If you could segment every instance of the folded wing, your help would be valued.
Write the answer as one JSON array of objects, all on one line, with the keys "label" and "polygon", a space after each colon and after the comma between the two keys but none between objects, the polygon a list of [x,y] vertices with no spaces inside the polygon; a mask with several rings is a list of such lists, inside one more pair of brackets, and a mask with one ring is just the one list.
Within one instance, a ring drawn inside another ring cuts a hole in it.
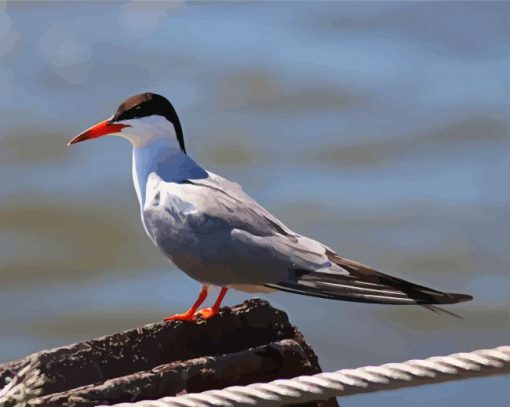
[{"label": "folded wing", "polygon": [[328,270],[324,271],[303,270],[295,269],[295,277],[269,286],[284,291],[325,298],[358,302],[401,305],[412,304],[426,305],[431,304],[451,304],[471,300],[471,296],[463,294],[446,293],[409,282],[399,278],[384,274],[364,265],[342,257],[326,248],[325,253],[332,263],[337,265],[348,274],[332,272]]},{"label": "folded wing", "polygon": [[[340,300],[387,304],[450,304],[470,300],[469,295],[442,292],[384,274],[364,265],[340,256],[332,250],[319,242],[295,233],[245,193],[240,186],[210,172],[207,178],[186,181],[180,184],[166,184],[193,210],[178,211],[181,216],[184,212],[187,218],[183,223],[186,227],[179,236],[193,236],[193,242],[181,246],[179,250],[194,250],[189,256],[203,256],[204,272],[215,267],[217,284],[237,283],[259,285],[300,294]],[[165,216],[171,221],[172,208],[165,208]],[[199,279],[214,283],[213,276],[209,275]],[[156,239],[164,245],[165,236]],[[178,226],[173,224],[172,231]]]}]

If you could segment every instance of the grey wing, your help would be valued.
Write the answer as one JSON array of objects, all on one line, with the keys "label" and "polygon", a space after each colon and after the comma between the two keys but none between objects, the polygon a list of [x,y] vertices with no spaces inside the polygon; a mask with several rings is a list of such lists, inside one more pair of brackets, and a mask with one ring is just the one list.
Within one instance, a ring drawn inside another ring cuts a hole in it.
[{"label": "grey wing", "polygon": [[341,257],[328,247],[314,240],[295,233],[245,193],[240,186],[210,172],[208,179],[188,180],[179,193],[194,210],[188,213],[182,235],[192,236],[198,240],[189,243],[188,249],[181,247],[188,257],[198,257],[201,271],[204,275],[199,280],[221,285],[244,284],[263,285],[285,291],[320,297],[352,301],[395,304],[426,304],[451,303],[466,300],[469,296],[444,293],[408,282],[379,272],[361,264]]},{"label": "grey wing", "polygon": [[146,203],[143,210],[144,222],[147,232],[155,243],[170,259],[191,276],[200,281],[218,285],[245,284],[259,285],[287,280],[294,273],[293,269],[303,269],[318,270],[332,265],[325,255],[325,247],[319,243],[295,233],[243,192],[240,186],[214,174],[205,179],[194,179],[179,183],[164,182],[153,174],[149,179]]}]

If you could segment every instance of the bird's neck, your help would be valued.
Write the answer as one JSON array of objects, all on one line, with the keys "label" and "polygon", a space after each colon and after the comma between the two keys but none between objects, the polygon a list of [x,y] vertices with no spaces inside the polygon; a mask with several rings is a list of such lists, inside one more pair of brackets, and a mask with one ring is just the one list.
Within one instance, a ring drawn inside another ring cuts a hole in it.
[{"label": "bird's neck", "polygon": [[168,137],[154,139],[142,145],[133,147],[133,161],[132,166],[134,187],[142,210],[145,202],[146,185],[150,174],[154,173],[165,182],[181,182],[188,179],[207,178],[207,172],[200,167],[192,158],[182,151],[176,139]]}]

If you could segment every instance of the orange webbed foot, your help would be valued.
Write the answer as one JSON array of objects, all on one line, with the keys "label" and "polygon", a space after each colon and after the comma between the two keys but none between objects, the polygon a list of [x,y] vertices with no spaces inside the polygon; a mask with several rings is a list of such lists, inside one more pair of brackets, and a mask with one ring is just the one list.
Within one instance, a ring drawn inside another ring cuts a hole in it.
[{"label": "orange webbed foot", "polygon": [[170,321],[192,321],[194,318],[194,314],[189,312],[184,312],[186,313],[177,314],[169,316],[163,319],[163,321],[167,322]]},{"label": "orange webbed foot", "polygon": [[209,307],[205,308],[204,308],[196,312],[194,315],[195,319],[196,317],[200,317],[203,319],[207,319],[211,318],[219,313],[219,308]]}]

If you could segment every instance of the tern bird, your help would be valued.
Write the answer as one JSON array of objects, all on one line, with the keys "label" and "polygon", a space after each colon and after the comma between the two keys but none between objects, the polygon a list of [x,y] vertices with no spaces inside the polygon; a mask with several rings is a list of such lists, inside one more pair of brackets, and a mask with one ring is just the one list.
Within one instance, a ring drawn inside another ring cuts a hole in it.
[{"label": "tern bird", "polygon": [[[324,244],[294,232],[245,193],[239,185],[204,169],[187,154],[181,125],[173,105],[165,98],[152,92],[132,96],[122,103],[113,116],[91,127],[71,140],[71,144],[108,135],[120,136],[130,141],[133,147],[132,176],[141,211],[142,222],[148,236],[167,258],[188,275],[203,285],[196,302],[186,312],[165,318],[165,320],[194,320],[198,315],[207,319],[218,313],[222,301],[229,288],[250,292],[265,292],[277,290],[330,299],[383,304],[417,304],[431,307],[435,304],[452,304],[472,299],[470,295],[442,292],[384,274],[369,267],[341,256]],[[210,286],[221,287],[220,294],[212,307],[197,310],[206,298]]]}]

